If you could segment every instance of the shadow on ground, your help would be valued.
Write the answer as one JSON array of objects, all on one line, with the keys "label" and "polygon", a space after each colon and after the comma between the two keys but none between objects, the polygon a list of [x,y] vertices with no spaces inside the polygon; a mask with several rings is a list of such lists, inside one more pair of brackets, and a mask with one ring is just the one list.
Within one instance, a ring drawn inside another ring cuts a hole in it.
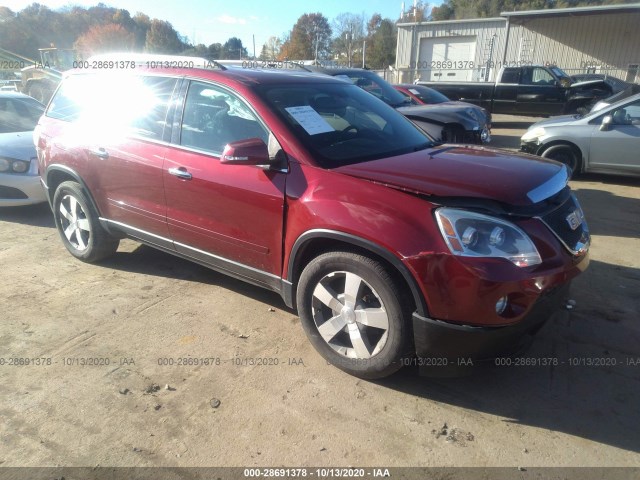
[{"label": "shadow on ground", "polygon": [[279,294],[250,284],[184,259],[175,256],[145,245],[141,244],[131,252],[119,252],[99,264],[104,267],[129,272],[188,281],[212,285],[220,286],[240,295],[244,295],[279,309],[295,313],[285,305]]},{"label": "shadow on ground", "polygon": [[6,207],[0,209],[0,221],[4,221],[39,227],[55,227],[55,225],[52,213],[48,203],[40,203],[42,204],[18,207]]}]

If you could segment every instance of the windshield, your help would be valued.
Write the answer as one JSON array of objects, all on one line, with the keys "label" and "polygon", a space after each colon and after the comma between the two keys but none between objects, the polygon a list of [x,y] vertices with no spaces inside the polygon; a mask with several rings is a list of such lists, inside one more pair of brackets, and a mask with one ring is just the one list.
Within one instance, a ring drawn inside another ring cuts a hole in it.
[{"label": "windshield", "polygon": [[334,75],[335,77],[350,81],[359,87],[388,104],[394,107],[399,107],[406,106],[411,104],[411,100],[407,98],[399,92],[390,84],[376,74],[371,72],[355,70]]},{"label": "windshield", "polygon": [[551,67],[550,70],[559,78],[570,78],[568,74],[564,72],[561,68],[557,67]]},{"label": "windshield", "polygon": [[413,86],[406,89],[426,104],[437,104],[446,102],[450,101],[448,97],[433,89],[427,87],[421,86]]},{"label": "windshield", "polygon": [[44,106],[35,100],[29,97],[0,97],[0,133],[7,133],[33,131],[44,110]]},{"label": "windshield", "polygon": [[267,103],[284,121],[290,129],[310,151],[319,165],[325,168],[332,168],[411,152],[430,147],[434,144],[432,139],[415,126],[402,115],[354,85],[343,83],[319,83],[314,84],[264,85],[257,87],[258,92]]}]

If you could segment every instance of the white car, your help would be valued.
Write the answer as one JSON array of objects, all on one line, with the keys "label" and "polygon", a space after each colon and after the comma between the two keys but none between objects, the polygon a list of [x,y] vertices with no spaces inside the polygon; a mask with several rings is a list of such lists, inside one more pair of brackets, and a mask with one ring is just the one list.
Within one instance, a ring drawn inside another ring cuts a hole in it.
[{"label": "white car", "polygon": [[562,162],[570,167],[574,173],[595,172],[634,176],[640,176],[640,93],[629,97],[585,115],[570,115],[550,118],[533,124],[521,138],[521,150],[530,153]]},{"label": "white car", "polygon": [[29,96],[15,92],[0,92],[0,207],[29,205],[46,201],[45,191],[40,181],[36,152],[33,141],[33,131],[45,107],[41,103]]}]

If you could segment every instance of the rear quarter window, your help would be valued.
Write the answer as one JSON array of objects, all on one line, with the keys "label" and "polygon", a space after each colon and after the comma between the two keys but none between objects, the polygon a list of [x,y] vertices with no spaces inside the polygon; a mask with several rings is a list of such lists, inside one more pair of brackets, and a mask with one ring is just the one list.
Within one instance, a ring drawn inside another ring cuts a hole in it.
[{"label": "rear quarter window", "polygon": [[69,122],[80,122],[115,132],[158,140],[163,138],[169,104],[178,80],[172,77],[133,75],[84,74],[71,76],[65,79],[54,96],[47,111],[46,116]]}]

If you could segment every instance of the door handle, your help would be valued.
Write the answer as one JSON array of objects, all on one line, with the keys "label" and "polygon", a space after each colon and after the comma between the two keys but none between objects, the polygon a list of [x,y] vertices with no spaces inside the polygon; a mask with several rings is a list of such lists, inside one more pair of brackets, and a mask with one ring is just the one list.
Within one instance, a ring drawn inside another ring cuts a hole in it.
[{"label": "door handle", "polygon": [[109,155],[107,151],[103,148],[101,147],[99,148],[91,149],[90,148],[89,153],[103,160],[104,160],[108,159]]},{"label": "door handle", "polygon": [[187,171],[184,167],[179,167],[181,168],[170,168],[168,169],[168,173],[182,179],[190,180],[192,178],[192,174]]}]

